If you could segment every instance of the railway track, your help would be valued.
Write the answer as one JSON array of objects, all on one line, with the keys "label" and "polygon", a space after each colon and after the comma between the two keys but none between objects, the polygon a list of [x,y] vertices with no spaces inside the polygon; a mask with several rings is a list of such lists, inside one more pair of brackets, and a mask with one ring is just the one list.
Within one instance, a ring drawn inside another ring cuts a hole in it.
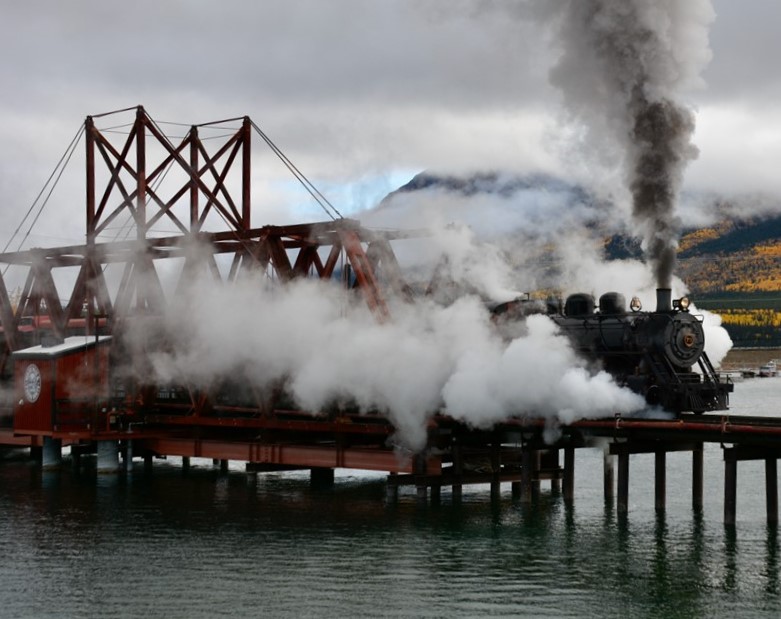
[{"label": "railway track", "polygon": [[781,447],[781,417],[768,417],[737,415],[711,414],[700,415],[684,414],[675,419],[665,420],[657,420],[626,418],[617,417],[613,419],[591,420],[582,420],[574,423],[570,426],[593,435],[607,437],[678,441],[690,441],[723,443],[760,444],[764,445],[775,444]]}]

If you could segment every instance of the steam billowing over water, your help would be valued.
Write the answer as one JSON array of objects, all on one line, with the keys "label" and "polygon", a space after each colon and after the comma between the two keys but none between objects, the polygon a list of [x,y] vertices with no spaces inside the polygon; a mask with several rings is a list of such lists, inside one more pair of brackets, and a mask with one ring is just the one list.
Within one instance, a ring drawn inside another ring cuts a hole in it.
[{"label": "steam billowing over water", "polygon": [[[377,411],[388,416],[397,429],[396,441],[414,451],[425,445],[427,420],[441,410],[476,427],[485,427],[513,415],[543,416],[566,423],[577,418],[633,413],[646,407],[642,397],[618,386],[608,374],[588,368],[546,316],[532,316],[512,341],[499,338],[478,295],[466,295],[445,306],[425,298],[412,303],[392,302],[392,320],[380,324],[361,302],[354,303],[333,283],[304,280],[279,288],[256,280],[202,295],[212,282],[187,282],[193,286],[166,316],[172,346],[152,359],[157,380],[208,389],[224,377],[245,382],[256,390],[269,392],[281,386],[301,409],[316,412],[335,406],[357,406],[362,412]],[[594,285],[606,271],[601,263],[567,283],[568,268],[561,268],[562,289],[571,286],[599,294],[613,288],[632,295],[656,287],[683,287],[673,276],[679,224],[674,208],[686,164],[698,154],[691,142],[695,117],[680,100],[679,92],[696,83],[699,70],[709,58],[706,29],[714,16],[708,0],[623,0],[560,0],[545,5],[545,11],[556,17],[564,54],[550,76],[565,94],[571,112],[586,124],[595,155],[623,171],[622,185],[655,276],[653,284],[638,277],[622,288],[614,277],[601,290]],[[498,251],[475,250],[468,235],[446,226],[447,212],[431,242],[448,255],[449,276],[484,297],[507,301],[519,289],[534,288],[534,279],[518,282],[517,261],[511,268]],[[726,353],[729,343],[722,329],[714,323],[715,344]],[[407,227],[421,227],[421,211],[415,208]],[[580,270],[588,259],[580,250],[572,263]]]},{"label": "steam billowing over water", "polygon": [[212,282],[193,282],[188,293],[168,311],[166,330],[171,336],[171,352],[158,353],[152,361],[158,380],[210,389],[224,376],[264,391],[283,383],[288,394],[301,409],[316,412],[335,405],[357,405],[362,412],[377,411],[388,416],[397,428],[396,441],[403,447],[415,450],[425,445],[427,419],[441,409],[473,426],[486,427],[513,415],[545,416],[562,421],[636,411],[645,407],[643,398],[616,385],[612,378],[603,372],[591,374],[547,316],[530,316],[524,333],[508,343],[497,334],[480,299],[468,295],[445,307],[424,299],[411,304],[393,303],[391,321],[379,323],[362,301],[348,302],[345,291],[336,284],[302,279],[281,287],[263,286],[260,281],[225,286],[209,295],[201,294]]},{"label": "steam billowing over water", "polygon": [[561,89],[571,112],[587,125],[592,149],[607,163],[621,166],[625,174],[624,182],[631,195],[632,213],[638,231],[645,240],[645,250],[659,286],[669,287],[672,279],[680,224],[675,212],[675,204],[686,164],[698,155],[690,140],[695,126],[693,113],[680,102],[680,90],[697,84],[699,71],[710,58],[707,40],[707,29],[714,16],[709,0],[662,0],[651,2],[644,0],[565,0],[555,4],[563,53],[551,76],[552,82]]}]

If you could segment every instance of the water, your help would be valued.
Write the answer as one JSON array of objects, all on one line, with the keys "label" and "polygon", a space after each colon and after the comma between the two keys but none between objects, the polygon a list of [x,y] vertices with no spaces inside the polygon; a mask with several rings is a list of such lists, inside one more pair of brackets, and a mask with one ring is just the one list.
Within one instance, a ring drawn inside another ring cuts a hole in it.
[{"label": "water", "polygon": [[[412,488],[402,493],[398,504],[386,504],[383,477],[352,471],[339,472],[333,490],[311,490],[307,473],[245,475],[237,462],[225,476],[200,460],[185,474],[175,459],[157,463],[151,477],[139,465],[130,476],[98,477],[94,471],[47,473],[24,461],[0,462],[0,542],[5,559],[0,567],[0,617],[362,617],[778,617],[781,613],[781,558],[778,530],[765,524],[763,463],[740,462],[737,526],[729,530],[722,525],[723,463],[718,445],[705,450],[705,508],[698,514],[691,509],[691,454],[668,454],[668,510],[658,517],[653,508],[653,455],[632,457],[629,515],[621,519],[602,497],[602,453],[596,450],[577,450],[575,500],[571,508],[544,483],[540,499],[531,507],[513,501],[508,487],[497,504],[491,504],[487,487],[466,487],[462,505],[453,504],[446,489],[440,505],[417,506]],[[770,414],[781,391],[781,379],[753,380],[737,386],[732,411],[756,414],[758,407]]]}]

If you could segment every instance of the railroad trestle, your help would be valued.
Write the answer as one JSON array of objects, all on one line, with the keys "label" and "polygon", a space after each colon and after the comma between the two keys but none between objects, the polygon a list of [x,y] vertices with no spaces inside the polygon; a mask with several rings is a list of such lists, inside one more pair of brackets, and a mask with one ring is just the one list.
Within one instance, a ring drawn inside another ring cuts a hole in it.
[{"label": "railroad trestle", "polygon": [[[665,508],[665,455],[670,451],[685,450],[693,453],[693,504],[702,506],[702,443],[725,444],[725,523],[735,523],[736,462],[754,458],[766,461],[768,520],[778,521],[776,461],[781,454],[781,420],[713,415],[685,416],[665,421],[619,418],[579,421],[550,429],[550,421],[529,418],[509,419],[486,430],[473,428],[442,415],[430,418],[426,444],[413,454],[394,442],[395,429],[384,415],[298,411],[279,399],[263,395],[240,402],[222,402],[206,390],[183,386],[177,390],[135,379],[119,383],[108,369],[112,359],[128,356],[128,324],[159,317],[170,300],[199,273],[206,273],[212,285],[202,285],[197,294],[208,296],[214,288],[249,277],[283,283],[302,277],[328,280],[355,291],[380,322],[389,320],[388,296],[410,297],[390,242],[410,236],[408,232],[371,230],[340,216],[319,223],[252,227],[251,142],[255,134],[274,150],[322,206],[331,206],[248,117],[192,126],[177,143],[141,107],[121,111],[135,115],[122,142],[96,126],[103,115],[86,118],[86,240],[85,244],[2,253],[0,263],[22,274],[18,295],[12,301],[6,275],[0,273],[0,378],[15,385],[0,414],[0,444],[39,451],[44,467],[59,466],[63,444],[70,446],[74,461],[94,451],[100,472],[117,472],[122,453],[126,468],[138,457],[150,465],[154,457],[181,456],[185,467],[193,457],[246,461],[249,471],[309,468],[319,482],[333,481],[333,468],[352,468],[388,472],[388,497],[396,497],[399,486],[415,486],[420,500],[439,500],[441,487],[450,487],[456,501],[464,484],[490,484],[492,497],[499,497],[501,483],[511,483],[514,498],[531,502],[542,481],[549,481],[569,502],[574,498],[575,450],[606,442],[605,495],[614,493],[613,457],[618,459],[617,510],[628,511],[630,454],[656,453],[656,507]],[[200,135],[207,126],[239,124],[213,148]],[[156,266],[172,258],[183,263],[178,279],[162,279]],[[130,222],[131,238],[109,239],[110,227],[124,217]],[[57,284],[59,269],[76,271],[66,290]],[[62,387],[66,379],[77,375],[82,386],[77,395]],[[177,229],[177,235],[161,235],[154,230],[161,220]],[[108,281],[108,268],[120,271],[116,281]]]}]

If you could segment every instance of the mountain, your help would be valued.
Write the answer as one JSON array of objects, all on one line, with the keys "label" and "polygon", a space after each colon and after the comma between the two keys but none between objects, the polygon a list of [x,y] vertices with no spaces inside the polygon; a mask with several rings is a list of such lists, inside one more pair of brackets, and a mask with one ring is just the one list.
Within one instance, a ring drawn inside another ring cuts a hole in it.
[{"label": "mountain", "polygon": [[567,182],[547,174],[540,173],[521,176],[502,174],[491,172],[473,174],[465,177],[459,177],[452,175],[442,175],[426,172],[421,172],[415,176],[407,183],[388,195],[383,203],[397,193],[408,193],[427,189],[436,188],[468,196],[488,193],[495,194],[508,198],[524,190],[536,190],[543,189],[548,192],[555,193],[567,193],[571,195],[573,200],[588,201],[592,200],[589,193],[581,187]]},{"label": "mountain", "polygon": [[[684,229],[679,243],[677,273],[689,286],[693,295],[704,296],[756,293],[781,293],[781,215],[760,218],[756,217],[744,219],[726,218],[711,226]],[[622,235],[612,235],[605,241],[605,255],[607,259],[643,258],[639,239]]]},{"label": "mountain", "polygon": [[678,257],[680,266],[679,270],[695,292],[703,294],[734,293],[781,293],[781,216],[722,221],[714,226],[688,231],[681,240]]},{"label": "mountain", "polygon": [[[725,326],[738,346],[781,346],[781,214],[741,216],[741,207],[731,207],[724,199],[715,201],[712,212],[721,213],[717,222],[703,227],[689,227],[684,229],[679,243],[677,273],[690,287],[690,293],[700,308],[712,310],[722,315]],[[586,189],[545,174],[519,176],[484,173],[464,177],[444,176],[423,172],[385,198],[377,209],[393,209],[397,198],[405,199],[417,192],[436,190],[450,194],[459,199],[492,196],[506,200],[508,208],[519,208],[522,200],[551,200],[550,220],[563,220],[566,214],[577,210],[580,223],[596,236],[604,238],[604,255],[607,260],[642,258],[640,239],[608,229],[615,223],[607,205],[595,199]],[[540,227],[540,209],[533,213],[533,225]],[[530,238],[529,230],[518,230],[518,236]]]}]

